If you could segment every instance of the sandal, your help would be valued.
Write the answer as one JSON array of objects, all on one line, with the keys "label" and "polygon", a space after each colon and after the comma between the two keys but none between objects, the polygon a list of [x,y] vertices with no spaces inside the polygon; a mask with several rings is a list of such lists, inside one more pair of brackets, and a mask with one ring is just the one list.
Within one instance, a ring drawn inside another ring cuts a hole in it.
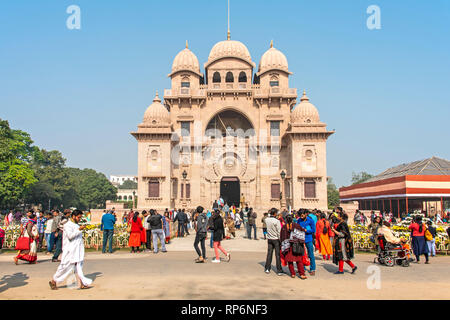
[{"label": "sandal", "polygon": [[84,290],[82,289],[89,289],[93,287],[89,286],[81,285],[80,288],[80,289]]},{"label": "sandal", "polygon": [[53,281],[49,281],[49,284],[52,290],[57,290],[57,288],[56,283],[52,280]]},{"label": "sandal", "polygon": [[305,280],[308,278],[304,275],[300,275],[300,279]]},{"label": "sandal", "polygon": [[18,258],[16,257],[13,258],[15,264],[18,265]]}]

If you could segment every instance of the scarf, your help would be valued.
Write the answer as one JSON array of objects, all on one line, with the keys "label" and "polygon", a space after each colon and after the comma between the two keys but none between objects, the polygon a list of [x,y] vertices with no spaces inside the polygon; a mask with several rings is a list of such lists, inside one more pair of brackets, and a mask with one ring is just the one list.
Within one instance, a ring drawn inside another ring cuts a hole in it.
[{"label": "scarf", "polygon": [[305,241],[305,229],[300,226],[300,225],[296,223],[289,224],[291,225],[285,224],[282,228],[280,233],[281,249],[282,253],[285,254],[288,252],[291,246],[291,243],[298,242],[304,243]]}]

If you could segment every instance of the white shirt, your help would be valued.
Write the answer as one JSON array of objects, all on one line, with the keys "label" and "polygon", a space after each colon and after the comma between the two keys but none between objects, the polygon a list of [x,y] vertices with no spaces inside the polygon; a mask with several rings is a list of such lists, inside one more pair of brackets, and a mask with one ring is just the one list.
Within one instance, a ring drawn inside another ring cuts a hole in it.
[{"label": "white shirt", "polygon": [[79,230],[79,226],[70,220],[64,224],[63,237],[63,250],[62,254],[61,263],[76,263],[84,261],[84,250],[83,233]]},{"label": "white shirt", "polygon": [[53,219],[49,219],[51,220],[47,220],[46,225],[46,227],[44,233],[48,234],[51,233],[53,223]]}]

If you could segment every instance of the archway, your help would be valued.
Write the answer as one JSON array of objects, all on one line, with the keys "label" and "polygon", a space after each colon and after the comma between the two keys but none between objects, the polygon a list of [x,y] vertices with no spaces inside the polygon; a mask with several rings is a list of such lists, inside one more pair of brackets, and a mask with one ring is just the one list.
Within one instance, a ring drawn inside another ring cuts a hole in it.
[{"label": "archway", "polygon": [[240,181],[238,177],[223,177],[221,181],[220,188],[220,194],[223,200],[230,206],[234,205],[239,208],[240,202]]},{"label": "archway", "polygon": [[238,111],[232,109],[228,109],[222,111],[214,116],[209,122],[206,128],[205,132],[206,136],[213,136],[218,134],[224,137],[227,135],[238,136],[242,135],[246,137],[255,136],[254,127],[249,119],[243,114]]}]

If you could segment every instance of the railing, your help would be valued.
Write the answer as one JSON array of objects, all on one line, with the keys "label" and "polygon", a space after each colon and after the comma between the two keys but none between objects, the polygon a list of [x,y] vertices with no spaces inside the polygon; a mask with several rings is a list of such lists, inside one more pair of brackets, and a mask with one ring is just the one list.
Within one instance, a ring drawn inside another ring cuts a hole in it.
[{"label": "railing", "polygon": [[201,85],[199,89],[185,88],[180,88],[164,89],[164,97],[192,96],[198,96],[202,97],[206,96],[207,90],[217,91],[224,90],[244,90],[248,91],[253,90],[255,97],[281,96],[297,96],[297,88],[287,88],[273,87],[261,89],[260,85],[255,85],[249,86],[245,83],[214,83],[210,88],[206,85]]}]

